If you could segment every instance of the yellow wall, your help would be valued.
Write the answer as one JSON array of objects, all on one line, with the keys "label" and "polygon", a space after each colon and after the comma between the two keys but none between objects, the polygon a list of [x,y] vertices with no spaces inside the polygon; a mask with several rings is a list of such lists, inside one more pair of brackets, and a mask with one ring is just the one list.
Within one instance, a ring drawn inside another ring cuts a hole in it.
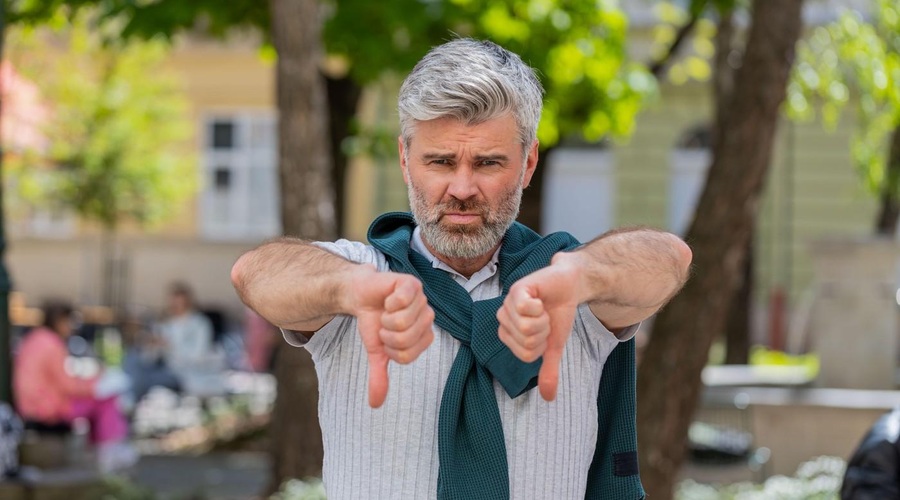
[{"label": "yellow wall", "polygon": [[[191,198],[168,220],[154,228],[140,228],[133,224],[124,224],[118,234],[120,252],[128,261],[127,299],[129,303],[156,311],[163,309],[165,287],[174,280],[184,280],[194,287],[200,305],[225,308],[234,319],[240,316],[241,305],[229,281],[230,267],[239,255],[258,242],[212,242],[199,238],[197,198]],[[184,40],[178,42],[167,65],[182,84],[188,104],[193,135],[183,147],[194,159],[195,175],[200,179],[203,117],[216,112],[237,110],[274,112],[274,66],[261,60],[255,40],[244,38],[227,42]],[[78,223],[75,236],[68,238],[42,238],[12,235],[7,260],[16,290],[21,291],[27,305],[36,305],[46,297],[62,297],[83,305],[100,303],[102,296],[100,230],[92,224]]]},{"label": "yellow wall", "polygon": [[[180,40],[172,54],[169,64],[182,83],[189,106],[190,119],[194,126],[190,146],[196,159],[197,173],[201,189],[203,178],[200,171],[200,155],[203,144],[203,118],[216,112],[239,110],[244,111],[274,111],[275,101],[274,65],[263,61],[256,44],[251,40],[230,43],[209,41],[196,41]],[[198,233],[198,208],[196,198],[186,201],[183,212],[153,232],[168,236],[195,237]]]}]

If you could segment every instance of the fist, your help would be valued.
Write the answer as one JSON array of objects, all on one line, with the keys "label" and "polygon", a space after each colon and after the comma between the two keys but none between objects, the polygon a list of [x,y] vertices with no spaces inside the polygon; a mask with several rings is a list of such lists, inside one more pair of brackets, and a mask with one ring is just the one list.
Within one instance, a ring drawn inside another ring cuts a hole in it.
[{"label": "fist", "polygon": [[374,408],[380,407],[386,399],[388,387],[388,360],[402,364],[407,364],[413,361],[430,345],[434,338],[433,328],[434,312],[428,304],[420,281],[411,275],[388,272],[378,273],[370,266],[365,266],[364,270],[354,276],[351,284],[349,301],[352,314],[356,317],[361,338],[367,352],[369,368],[369,405]]},{"label": "fist", "polygon": [[531,362],[543,356],[538,382],[540,393],[546,401],[555,400],[559,375],[559,367],[566,342],[570,335],[578,302],[576,295],[577,270],[572,266],[551,265],[519,280],[511,288],[497,314],[499,323],[498,334],[501,341],[522,361]]}]

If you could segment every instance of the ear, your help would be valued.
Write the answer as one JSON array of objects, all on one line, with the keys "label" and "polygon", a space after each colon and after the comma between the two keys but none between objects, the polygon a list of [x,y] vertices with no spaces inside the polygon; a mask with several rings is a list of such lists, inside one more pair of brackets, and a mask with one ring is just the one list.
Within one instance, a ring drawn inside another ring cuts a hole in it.
[{"label": "ear", "polygon": [[408,185],[410,181],[409,180],[408,166],[406,160],[406,154],[404,142],[402,136],[398,136],[398,151],[400,163],[401,170],[403,175],[404,183]]},{"label": "ear", "polygon": [[539,141],[535,140],[534,142],[528,150],[525,165],[525,173],[523,181],[523,188],[528,186],[537,166],[539,155]]}]

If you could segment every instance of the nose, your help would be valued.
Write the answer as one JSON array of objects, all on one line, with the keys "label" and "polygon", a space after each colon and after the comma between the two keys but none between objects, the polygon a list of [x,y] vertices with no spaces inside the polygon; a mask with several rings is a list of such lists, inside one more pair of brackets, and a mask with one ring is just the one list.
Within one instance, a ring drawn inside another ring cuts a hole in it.
[{"label": "nose", "polygon": [[447,190],[447,194],[461,200],[465,200],[474,197],[478,192],[472,168],[461,165],[454,171]]}]

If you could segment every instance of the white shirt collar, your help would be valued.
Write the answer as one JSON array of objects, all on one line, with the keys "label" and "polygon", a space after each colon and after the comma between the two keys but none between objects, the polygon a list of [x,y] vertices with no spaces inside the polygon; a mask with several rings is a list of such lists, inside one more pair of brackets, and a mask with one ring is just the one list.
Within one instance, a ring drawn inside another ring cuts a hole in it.
[{"label": "white shirt collar", "polygon": [[485,266],[475,273],[468,279],[432,254],[425,245],[421,233],[421,229],[417,226],[414,230],[410,243],[411,248],[425,257],[431,262],[433,268],[442,270],[451,274],[454,280],[470,293],[479,285],[492,277],[497,273],[499,260],[499,248],[495,251],[490,260]]}]

